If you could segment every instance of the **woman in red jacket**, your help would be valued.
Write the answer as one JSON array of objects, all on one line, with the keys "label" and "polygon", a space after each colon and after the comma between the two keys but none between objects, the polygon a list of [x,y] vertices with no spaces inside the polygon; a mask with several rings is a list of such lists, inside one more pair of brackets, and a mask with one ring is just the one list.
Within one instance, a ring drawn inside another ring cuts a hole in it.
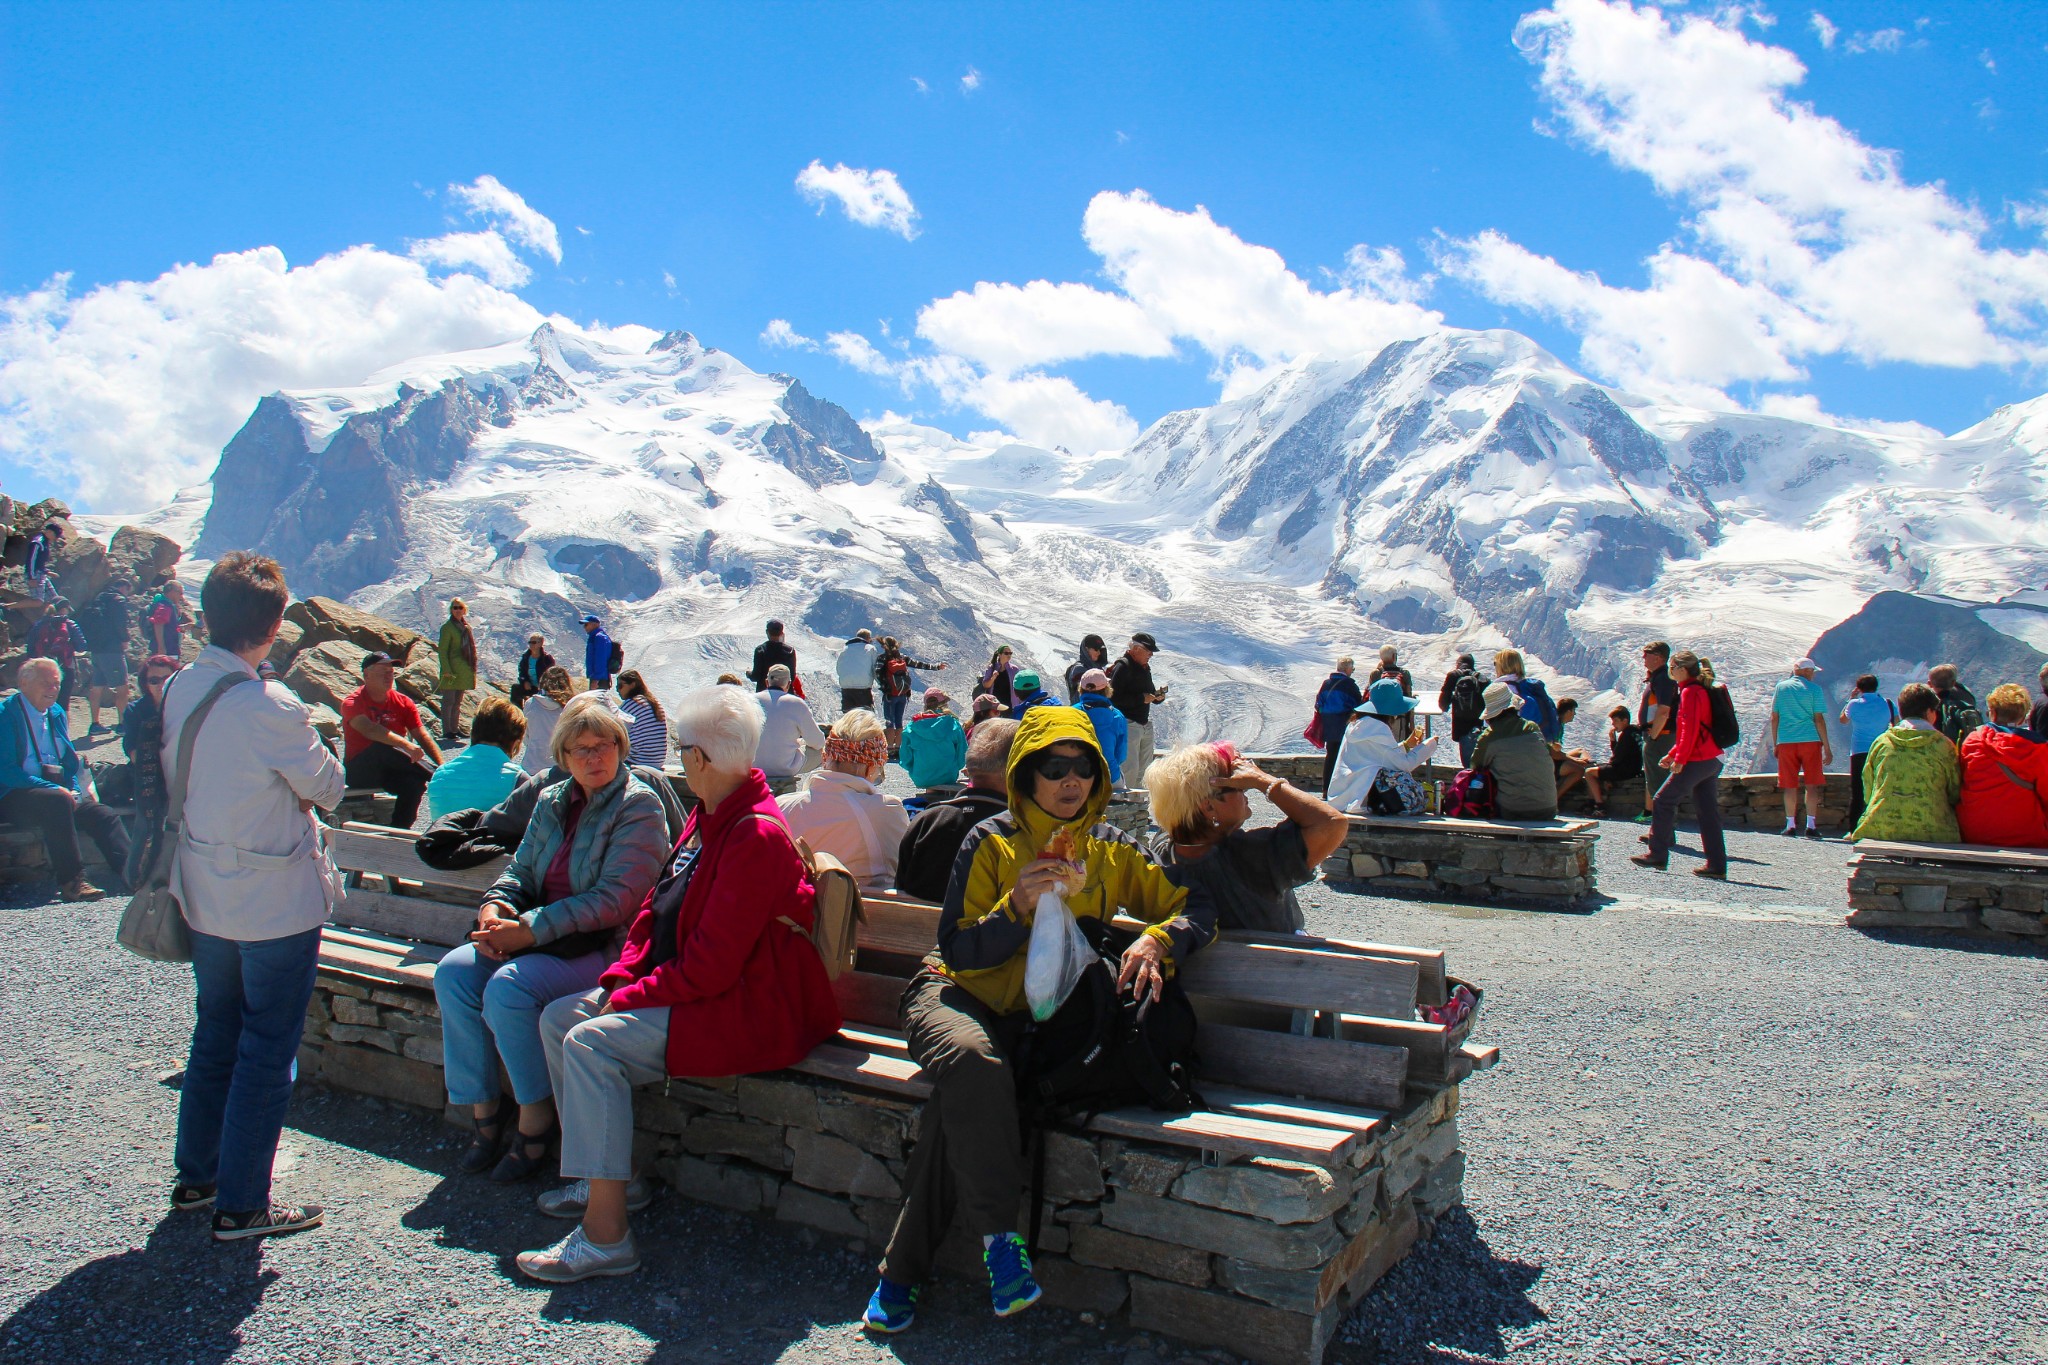
[{"label": "woman in red jacket", "polygon": [[1706,862],[1693,875],[1725,881],[1727,860],[1718,794],[1722,752],[1711,734],[1711,699],[1701,677],[1701,660],[1688,649],[1671,656],[1668,665],[1670,676],[1681,685],[1672,749],[1660,762],[1668,774],[1656,790],[1648,851],[1630,858],[1633,864],[1664,871],[1674,842],[1678,803],[1690,796],[1696,815]]},{"label": "woman in red jacket", "polygon": [[1962,838],[1967,843],[2013,848],[2048,848],[2048,792],[2041,789],[2048,776],[2048,745],[2040,744],[2027,729],[2031,697],[2017,684],[2004,684],[1993,690],[1985,700],[1992,721],[1967,735],[1961,746],[1962,786],[1956,814]]},{"label": "woman in red jacket", "polygon": [[816,895],[762,773],[751,764],[764,719],[755,699],[742,689],[716,686],[691,692],[673,709],[672,723],[684,773],[701,806],[689,819],[662,878],[630,927],[622,954],[593,991],[556,1000],[544,1013],[542,1031],[562,1125],[561,1172],[573,1183],[540,1197],[541,1212],[582,1221],[555,1246],[519,1255],[516,1264],[531,1277],[557,1283],[634,1272],[640,1263],[626,1215],[650,1198],[644,1183],[632,1179],[632,1087],[674,1076],[725,1076],[783,1069],[839,1030],[842,1020],[821,958],[810,940]]}]

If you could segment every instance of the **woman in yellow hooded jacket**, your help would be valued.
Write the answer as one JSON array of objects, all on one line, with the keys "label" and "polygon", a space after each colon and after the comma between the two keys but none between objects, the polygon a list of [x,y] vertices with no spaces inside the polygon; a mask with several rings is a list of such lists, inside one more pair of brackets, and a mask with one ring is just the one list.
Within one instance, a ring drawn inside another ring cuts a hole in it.
[{"label": "woman in yellow hooded jacket", "polygon": [[[1124,952],[1118,987],[1156,996],[1178,963],[1215,936],[1214,914],[1203,892],[1175,886],[1132,837],[1103,822],[1113,780],[1086,714],[1070,706],[1033,707],[1020,722],[1007,766],[1009,809],[977,825],[960,849],[943,906],[936,947],[903,995],[903,1024],[909,1051],[933,1085],[905,1178],[905,1202],[881,1264],[881,1279],[863,1318],[868,1329],[891,1334],[912,1325],[917,1294],[958,1209],[967,1232],[981,1239],[995,1313],[1004,1317],[1030,1306],[1040,1295],[1016,1223],[1021,1199],[1022,1137],[1011,1058],[1031,1019],[1023,986],[1030,935],[1039,895],[1060,886],[1075,917],[1107,921],[1121,910],[1151,926]],[[1070,860],[1046,855],[1061,831],[1072,845]]]}]

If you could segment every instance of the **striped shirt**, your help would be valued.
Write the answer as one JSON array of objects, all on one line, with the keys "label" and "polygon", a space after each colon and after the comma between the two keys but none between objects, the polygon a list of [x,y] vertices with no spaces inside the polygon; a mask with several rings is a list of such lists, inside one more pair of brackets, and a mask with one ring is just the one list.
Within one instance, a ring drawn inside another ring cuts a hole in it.
[{"label": "striped shirt", "polygon": [[665,725],[644,697],[636,696],[619,703],[620,716],[627,723],[630,747],[629,760],[631,764],[658,767],[665,766],[668,750],[668,738]]}]

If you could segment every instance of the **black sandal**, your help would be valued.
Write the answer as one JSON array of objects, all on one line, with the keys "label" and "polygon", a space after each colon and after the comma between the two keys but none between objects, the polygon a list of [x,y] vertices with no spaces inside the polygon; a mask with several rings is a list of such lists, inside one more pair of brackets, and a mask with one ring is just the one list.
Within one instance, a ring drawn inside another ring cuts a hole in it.
[{"label": "black sandal", "polygon": [[540,1171],[548,1164],[549,1149],[560,1134],[559,1118],[551,1120],[549,1127],[540,1133],[529,1135],[515,1130],[510,1146],[488,1176],[495,1183],[509,1184],[524,1181]]},{"label": "black sandal", "polygon": [[509,1095],[501,1095],[493,1113],[489,1118],[471,1116],[475,1131],[470,1144],[459,1160],[459,1168],[464,1174],[477,1175],[490,1170],[496,1165],[510,1132],[515,1130],[518,1107],[515,1099]]}]

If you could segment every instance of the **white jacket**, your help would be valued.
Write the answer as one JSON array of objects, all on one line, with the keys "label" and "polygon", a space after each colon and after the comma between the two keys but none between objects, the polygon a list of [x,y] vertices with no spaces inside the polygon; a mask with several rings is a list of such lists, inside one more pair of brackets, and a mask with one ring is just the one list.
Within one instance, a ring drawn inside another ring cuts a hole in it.
[{"label": "white jacket", "polygon": [[823,751],[826,738],[806,702],[792,693],[767,689],[755,695],[764,712],[764,726],[757,746],[754,763],[767,777],[778,778],[794,776],[815,766],[815,760],[807,760],[807,750]]},{"label": "white jacket", "polygon": [[[173,867],[172,885],[193,930],[236,941],[262,941],[302,933],[327,921],[340,886],[315,817],[298,804],[305,799],[329,811],[338,806],[345,788],[342,765],[315,732],[308,707],[277,681],[235,686],[217,702],[198,733],[184,808],[184,839]],[[225,676],[257,677],[254,669],[224,648],[209,646],[168,685],[164,703],[163,760],[167,781],[173,780],[184,723],[217,681]]]},{"label": "white jacket", "polygon": [[899,848],[909,822],[901,799],[881,792],[864,778],[832,771],[821,771],[811,774],[805,790],[779,797],[778,803],[793,834],[806,840],[814,851],[829,852],[845,864],[862,889],[890,889],[893,885]]},{"label": "white jacket", "polygon": [[875,668],[881,645],[875,642],[855,640],[849,642],[837,661],[836,673],[839,686],[844,690],[871,689],[875,684]]},{"label": "white jacket", "polygon": [[522,706],[527,726],[520,762],[523,769],[529,774],[541,773],[554,765],[551,751],[553,734],[565,707],[544,694],[536,694],[525,700]]},{"label": "white jacket", "polygon": [[1357,715],[1348,728],[1326,798],[1329,804],[1348,813],[1365,813],[1365,801],[1381,769],[1389,767],[1411,775],[1434,751],[1438,737],[1432,736],[1406,751],[1385,724],[1371,715]]}]

